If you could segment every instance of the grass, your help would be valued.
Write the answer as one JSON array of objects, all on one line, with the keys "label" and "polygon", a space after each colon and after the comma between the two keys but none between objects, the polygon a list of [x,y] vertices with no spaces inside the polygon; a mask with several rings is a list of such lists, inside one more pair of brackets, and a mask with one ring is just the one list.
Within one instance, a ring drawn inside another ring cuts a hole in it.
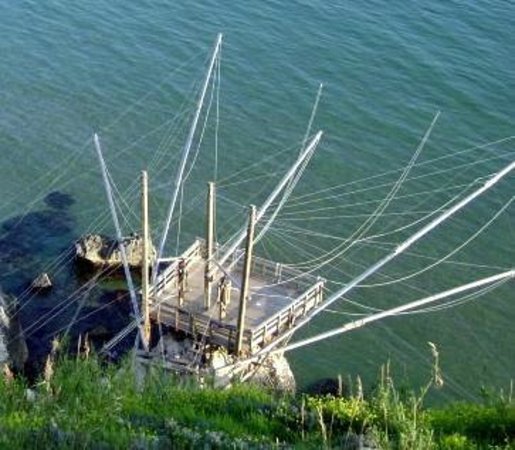
[{"label": "grass", "polygon": [[515,449],[515,405],[510,396],[489,394],[482,404],[458,403],[435,409],[426,409],[423,404],[426,394],[441,382],[436,355],[434,371],[428,383],[417,391],[399,393],[386,365],[382,370],[378,385],[373,393],[364,398],[359,380],[354,394],[348,397],[328,396],[320,397],[304,395],[292,396],[269,392],[252,385],[237,385],[227,390],[218,390],[175,378],[156,369],[151,371],[143,384],[137,383],[129,360],[117,365],[103,365],[96,357],[80,358],[62,357],[46,371],[40,382],[30,388],[22,378],[0,381],[0,449],[66,449],[255,448],[346,448],[359,448],[359,442],[367,441],[386,449]]}]

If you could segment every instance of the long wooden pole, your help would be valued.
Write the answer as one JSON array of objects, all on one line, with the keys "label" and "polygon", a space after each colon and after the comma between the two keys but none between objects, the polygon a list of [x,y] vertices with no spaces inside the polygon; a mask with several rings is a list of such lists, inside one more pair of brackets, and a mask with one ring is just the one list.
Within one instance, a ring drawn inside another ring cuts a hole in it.
[{"label": "long wooden pole", "polygon": [[149,293],[149,243],[150,245],[149,232],[148,203],[148,176],[146,171],[141,171],[141,201],[142,223],[142,300],[142,304],[144,323],[144,333],[146,342],[150,344],[151,335],[150,316]]},{"label": "long wooden pole", "polygon": [[114,201],[111,185],[108,178],[106,165],[103,156],[99,137],[95,132],[94,137],[94,142],[102,172],[103,179],[107,197],[110,208],[113,221],[115,227],[117,240],[126,279],[133,308],[134,314],[137,320],[139,330],[145,350],[148,350],[148,343],[145,339],[141,324],[141,318],[131,274],[128,263],[125,247]]},{"label": "long wooden pole", "polygon": [[[256,238],[258,242],[266,233],[287,201],[290,195],[302,176],[306,167],[310,160],[310,158],[306,158],[301,165],[293,178],[290,179],[286,187],[283,196],[274,210],[272,214],[260,231]],[[300,155],[305,147],[306,147],[318,106],[322,93],[323,87],[323,83],[320,83],[315,102],[310,117],[304,137],[299,154]]]},{"label": "long wooden pole", "polygon": [[238,315],[237,331],[236,354],[239,355],[242,349],[243,339],[245,324],[246,304],[248,296],[250,275],[252,259],[252,255],[254,240],[254,231],[256,219],[256,207],[251,204],[250,209],[245,253],[245,257],[242,275],[242,282],[240,294],[239,314]]},{"label": "long wooden pole", "polygon": [[205,98],[215,63],[221,47],[222,41],[222,34],[218,34],[207,72],[198,102],[197,107],[183,151],[182,157],[174,184],[174,190],[169,208],[165,225],[158,251],[157,259],[155,264],[152,282],[155,285],[157,278],[160,261],[162,257],[178,196],[182,182],[187,160],[190,152]]},{"label": "long wooden pole", "polygon": [[209,310],[211,306],[211,283],[212,281],[210,272],[211,270],[211,261],[213,257],[214,237],[214,225],[215,217],[214,219],[215,203],[215,186],[213,182],[209,182],[208,185],[207,210],[206,235],[206,256],[204,280],[204,289],[205,309]]},{"label": "long wooden pole", "polygon": [[[316,148],[323,134],[322,131],[319,131],[297,159],[293,165],[283,177],[277,186],[259,209],[256,215],[256,221],[259,221],[263,217],[270,206],[274,201],[281,191],[286,186],[302,164],[304,160],[312,155]],[[245,239],[245,229],[243,229],[235,238],[231,245],[219,259],[217,264],[222,265],[226,262]]]},{"label": "long wooden pole", "polygon": [[279,349],[273,350],[270,354],[286,352],[298,348],[341,334],[360,328],[369,323],[397,315],[403,312],[409,311],[466,291],[478,288],[486,285],[504,281],[515,277],[515,270],[510,270],[505,272],[489,277],[478,280],[434,295],[371,315],[362,319],[350,322],[342,326],[314,336],[288,345]]}]

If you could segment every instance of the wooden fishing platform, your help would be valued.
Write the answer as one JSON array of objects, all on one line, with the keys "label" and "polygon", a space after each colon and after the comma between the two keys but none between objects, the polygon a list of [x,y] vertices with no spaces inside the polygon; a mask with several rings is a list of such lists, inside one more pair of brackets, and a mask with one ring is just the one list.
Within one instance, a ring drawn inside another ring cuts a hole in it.
[{"label": "wooden fishing platform", "polygon": [[[137,329],[136,357],[144,365],[162,364],[166,368],[179,373],[213,373],[229,383],[234,374],[244,379],[266,361],[273,362],[273,356],[364,326],[368,323],[425,305],[466,290],[514,277],[512,270],[400,306],[376,313],[298,342],[285,344],[288,338],[331,304],[341,298],[454,214],[494,185],[515,168],[515,161],[484,181],[483,185],[441,213],[379,260],[324,299],[323,295],[325,280],[282,264],[253,255],[253,246],[270,227],[294,188],[322,137],[322,131],[318,131],[309,142],[304,142],[296,160],[258,209],[251,204],[247,230],[238,231],[223,247],[215,244],[215,182],[209,182],[206,206],[206,240],[198,239],[178,258],[164,258],[163,253],[178,197],[184,185],[185,171],[211,78],[218,60],[222,37],[218,35],[178,169],[173,193],[159,250],[156,255],[152,255],[149,230],[147,173],[142,171],[142,202],[141,267],[141,312],[131,278],[127,253],[120,227],[112,189],[98,135],[93,135],[113,220],[115,225],[121,260],[127,277],[135,318],[103,347],[102,352],[108,352]],[[160,345],[153,347],[151,320],[159,325]],[[309,132],[321,91],[320,87],[308,128]],[[427,132],[418,151],[425,142],[437,118],[437,114]],[[165,336],[162,328],[174,330],[177,335]],[[150,265],[157,275],[150,280]],[[191,339],[175,339],[179,333]],[[256,224],[260,227],[259,234],[254,238]],[[272,207],[276,208],[270,215],[266,212]],[[397,183],[401,186],[402,176]]]},{"label": "wooden fishing platform", "polygon": [[[160,274],[157,280],[156,287],[150,294],[150,318],[154,321],[207,343],[225,347],[230,351],[234,351],[236,345],[240,294],[240,281],[242,277],[243,251],[237,251],[233,254],[231,262],[227,265],[230,269],[224,273],[219,270],[213,271],[212,294],[211,306],[206,309],[204,285],[206,260],[205,255],[205,240],[198,239],[183,254]],[[310,274],[306,274],[262,258],[254,257],[251,265],[249,295],[246,305],[242,346],[241,351],[247,354],[254,353],[294,326],[297,320],[305,316],[323,301],[324,280]],[[217,285],[223,275],[231,277],[233,282],[225,317],[220,318],[220,302],[216,295]],[[183,304],[179,306],[179,288],[178,284],[179,260],[185,264],[187,278]]]},{"label": "wooden fishing platform", "polygon": [[[296,183],[304,167],[312,156],[322,136],[321,130],[302,148],[296,160],[261,206],[250,205],[247,231],[242,230],[223,246],[218,246],[215,240],[215,182],[208,182],[206,209],[206,240],[198,239],[178,258],[163,258],[163,253],[184,173],[205,97],[221,45],[222,36],[218,35],[216,43],[178,170],[176,182],[157,257],[151,256],[148,216],[148,189],[146,172],[142,171],[142,256],[141,317],[134,289],[130,289],[133,308],[138,317],[103,346],[106,353],[138,327],[138,340],[142,345],[141,357],[150,360],[156,355],[165,360],[163,327],[190,337],[197,352],[187,363],[188,368],[197,365],[199,353],[205,355],[206,346],[220,347],[236,359],[258,354],[261,349],[279,344],[304,321],[322,308],[325,279],[301,272],[280,263],[267,260],[253,255],[255,224],[262,226],[256,241],[266,232]],[[94,139],[119,244],[123,241],[109,179],[98,135]],[[151,322],[158,323],[161,343],[158,356],[152,348]],[[264,216],[282,191],[284,200],[277,204],[274,214],[264,220]],[[124,245],[120,245],[120,256],[129,279],[130,275]],[[156,272],[150,282],[150,264]],[[166,261],[172,261],[170,265],[162,269]],[[183,357],[176,352],[174,359]]]}]

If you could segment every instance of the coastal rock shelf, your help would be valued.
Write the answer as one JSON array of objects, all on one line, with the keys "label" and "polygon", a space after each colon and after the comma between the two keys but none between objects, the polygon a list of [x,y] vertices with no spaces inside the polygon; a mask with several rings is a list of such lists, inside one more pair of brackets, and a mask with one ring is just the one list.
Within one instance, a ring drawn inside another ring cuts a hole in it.
[{"label": "coastal rock shelf", "polygon": [[[190,338],[179,338],[169,334],[162,337],[150,353],[139,352],[136,360],[139,364],[138,372],[141,382],[144,378],[145,368],[160,360],[164,368],[179,374],[195,374],[200,381],[205,377],[212,379],[214,386],[224,388],[230,385],[232,381],[232,366],[238,359],[224,348],[217,346],[207,346],[203,348],[199,343]],[[290,366],[284,355],[275,354],[263,359],[257,363],[244,366],[240,374],[240,380],[250,382],[275,391],[295,393],[296,387],[296,382]]]}]

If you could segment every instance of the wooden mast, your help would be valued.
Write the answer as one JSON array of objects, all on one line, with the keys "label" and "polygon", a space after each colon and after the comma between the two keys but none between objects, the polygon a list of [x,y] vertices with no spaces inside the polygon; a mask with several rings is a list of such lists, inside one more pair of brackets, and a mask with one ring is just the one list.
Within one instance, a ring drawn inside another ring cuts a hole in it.
[{"label": "wooden mast", "polygon": [[174,190],[171,202],[169,208],[165,225],[158,251],[153,274],[152,283],[155,284],[157,278],[159,266],[162,258],[175,207],[183,180],[186,165],[196,132],[197,127],[206,95],[209,87],[209,83],[221,48],[222,40],[222,34],[220,33],[217,38],[208,69],[197,105],[196,111],[192,122],[184,149],[179,167],[174,184]]},{"label": "wooden mast", "polygon": [[151,337],[150,315],[149,294],[149,231],[148,208],[148,177],[146,171],[141,171],[141,201],[142,223],[142,303],[144,326],[143,325],[145,340],[149,345]]},{"label": "wooden mast", "polygon": [[214,238],[214,226],[215,194],[215,186],[214,182],[209,182],[208,185],[207,210],[206,239],[206,256],[204,282],[204,305],[206,310],[209,310],[211,306],[211,288],[212,276],[210,273],[212,263],[211,262],[213,256]]},{"label": "wooden mast", "polygon": [[245,257],[242,275],[242,282],[240,294],[240,299],[237,329],[237,339],[235,352],[238,356],[241,353],[243,341],[243,337],[245,325],[246,304],[248,296],[250,275],[254,240],[254,231],[256,219],[256,207],[251,204],[250,209],[245,252]]}]

